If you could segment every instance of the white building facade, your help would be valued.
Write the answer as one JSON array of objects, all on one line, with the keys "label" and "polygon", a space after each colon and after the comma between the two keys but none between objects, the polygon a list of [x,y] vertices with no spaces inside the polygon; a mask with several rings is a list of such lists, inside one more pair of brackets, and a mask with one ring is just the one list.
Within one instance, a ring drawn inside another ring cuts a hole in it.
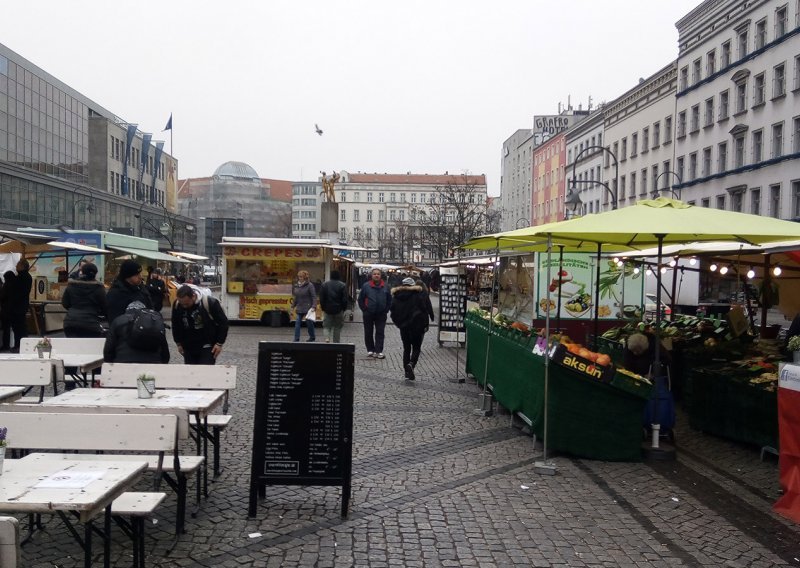
[{"label": "white building facade", "polygon": [[681,188],[683,199],[697,205],[783,218],[800,217],[800,45],[800,2],[796,0],[758,0],[745,2],[733,0],[706,0],[678,22],[679,40],[675,171],[684,179]]},{"label": "white building facade", "polygon": [[605,191],[602,186],[591,182],[596,181],[606,183],[603,177],[603,165],[604,153],[602,149],[604,138],[604,116],[601,107],[584,120],[571,128],[566,132],[567,156],[566,166],[567,186],[567,196],[571,189],[578,192],[583,206],[575,210],[575,214],[593,213],[599,210],[601,198]]},{"label": "white building facade", "polygon": [[532,191],[533,139],[533,131],[529,129],[519,129],[503,143],[502,158],[501,199],[501,230],[505,231],[531,225],[532,217],[531,207],[532,199]]},{"label": "white building facade", "polygon": [[[676,183],[673,171],[674,161],[676,66],[673,62],[646,79],[642,79],[638,85],[604,107],[604,127],[605,147],[610,152],[603,152],[603,178],[617,195],[619,207],[633,205],[637,200],[652,197],[654,191],[669,188]],[[599,199],[600,211],[612,208],[609,192],[601,190],[604,194]],[[619,172],[616,176],[611,152],[617,158]]]},{"label": "white building facade", "polygon": [[320,238],[321,204],[323,200],[321,195],[322,189],[321,182],[306,182],[292,182],[292,236],[298,238],[306,238],[311,239]]}]

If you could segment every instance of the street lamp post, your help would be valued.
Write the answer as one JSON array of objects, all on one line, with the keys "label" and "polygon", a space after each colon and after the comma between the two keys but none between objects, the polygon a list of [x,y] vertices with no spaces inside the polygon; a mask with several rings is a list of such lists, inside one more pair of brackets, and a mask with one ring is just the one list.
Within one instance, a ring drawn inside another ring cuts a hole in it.
[{"label": "street lamp post", "polygon": [[676,186],[674,185],[670,187],[665,187],[660,190],[658,188],[658,181],[663,175],[668,174],[674,176],[677,181],[677,185],[681,185],[682,181],[681,176],[677,173],[670,170],[665,170],[656,177],[654,181],[654,188],[650,195],[654,199],[658,197],[660,192],[669,191],[676,199],[680,200],[681,198],[680,189],[677,190],[673,189]]},{"label": "street lamp post", "polygon": [[[570,192],[565,199],[565,204],[571,204],[573,213],[577,207],[581,202],[576,185],[579,183],[583,184],[600,185],[608,191],[611,197],[612,209],[617,209],[618,203],[618,197],[617,193],[618,183],[618,161],[616,156],[612,151],[605,147],[597,145],[591,145],[584,148],[576,157],[573,162],[572,175],[569,186]],[[598,180],[579,180],[576,176],[576,166],[581,156],[589,150],[597,150],[608,153],[614,161],[614,185],[613,189],[607,184]]]},{"label": "street lamp post", "polygon": [[94,210],[94,198],[90,197],[79,199],[73,202],[72,211],[72,221],[71,225],[73,229],[79,229],[76,225],[76,212],[77,206],[83,203],[88,203],[84,208],[84,213],[88,212],[93,214]]},{"label": "street lamp post", "polygon": [[[519,218],[516,222],[515,227],[516,229],[520,229],[526,227],[530,225],[530,223],[529,219],[525,218]],[[519,224],[522,223],[522,226]]]}]

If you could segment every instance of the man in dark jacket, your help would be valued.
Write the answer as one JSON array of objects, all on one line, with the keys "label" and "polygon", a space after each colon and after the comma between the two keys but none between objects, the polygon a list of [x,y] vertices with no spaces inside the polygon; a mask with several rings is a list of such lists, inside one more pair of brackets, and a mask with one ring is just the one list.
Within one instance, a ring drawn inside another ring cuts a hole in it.
[{"label": "man in dark jacket", "polygon": [[2,289],[0,289],[0,325],[2,328],[2,342],[0,342],[0,351],[10,350],[12,346],[11,339],[10,294],[13,288],[13,282],[16,277],[15,271],[10,270],[5,272],[3,276],[4,284]]},{"label": "man in dark jacket", "polygon": [[205,296],[190,285],[182,285],[177,292],[177,299],[172,309],[172,334],[179,352],[184,358],[184,362],[189,365],[198,364],[213,365],[221,352],[228,333],[228,319],[217,299],[210,296]]},{"label": "man in dark jacket", "polygon": [[372,269],[371,278],[361,288],[358,299],[358,304],[363,313],[363,318],[365,337],[365,345],[369,356],[381,359],[386,358],[383,353],[384,341],[384,331],[388,313],[391,307],[392,299],[388,288],[383,280],[380,269]]},{"label": "man in dark jacket", "polygon": [[330,274],[330,280],[324,283],[321,288],[319,297],[320,301],[320,307],[324,313],[323,320],[323,326],[326,337],[326,342],[330,342],[339,343],[341,338],[341,331],[344,324],[344,313],[348,306],[348,296],[346,286],[340,279],[340,273],[336,270],[332,270]]},{"label": "man in dark jacket", "polygon": [[104,361],[115,363],[168,363],[170,359],[169,347],[165,334],[158,350],[150,349],[141,349],[131,344],[130,339],[133,322],[139,310],[145,309],[145,305],[138,301],[134,301],[126,308],[126,313],[114,320],[107,335],[104,347]]},{"label": "man in dark jacket", "polygon": [[150,295],[154,310],[160,313],[163,306],[165,291],[165,284],[162,275],[162,270],[158,268],[153,268],[149,274],[146,289]]},{"label": "man in dark jacket", "polygon": [[80,268],[79,279],[70,280],[68,285],[62,296],[62,305],[68,310],[64,319],[64,332],[66,337],[105,337],[105,331],[100,323],[107,318],[106,292],[102,283],[96,280],[97,268],[93,263],[85,263]]},{"label": "man in dark jacket", "polygon": [[21,340],[28,335],[26,319],[30,304],[30,294],[32,287],[32,278],[29,273],[30,266],[28,260],[23,258],[18,261],[16,267],[17,273],[16,277],[12,282],[11,288],[8,292],[7,302],[8,316],[14,336],[14,346],[11,351],[19,352]]},{"label": "man in dark jacket", "polygon": [[124,314],[129,304],[135,301],[139,301],[148,309],[152,308],[151,298],[142,284],[141,272],[142,268],[135,260],[125,260],[121,265],[117,276],[107,294],[108,319],[112,323],[118,317]]},{"label": "man in dark jacket", "polygon": [[406,379],[415,380],[414,370],[420,355],[422,342],[429,325],[427,320],[434,321],[434,313],[428,292],[420,280],[416,282],[413,278],[409,277],[403,280],[401,285],[392,289],[392,299],[391,315],[393,321],[400,331],[403,348],[403,364]]}]

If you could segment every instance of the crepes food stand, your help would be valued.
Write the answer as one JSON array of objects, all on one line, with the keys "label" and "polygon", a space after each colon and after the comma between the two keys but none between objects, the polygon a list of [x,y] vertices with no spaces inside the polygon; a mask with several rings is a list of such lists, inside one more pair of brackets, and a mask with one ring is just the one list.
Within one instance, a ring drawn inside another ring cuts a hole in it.
[{"label": "crepes food stand", "polygon": [[[599,259],[603,246],[618,251],[654,246],[658,247],[657,264],[661,265],[662,259],[661,250],[664,245],[700,241],[733,241],[755,243],[763,243],[800,238],[800,225],[791,222],[740,213],[696,207],[673,199],[659,198],[640,201],[634,206],[550,224],[476,238],[465,244],[465,248],[481,250],[501,249],[542,250],[542,241],[546,239],[548,253],[556,246],[584,247],[595,244]],[[542,435],[544,439],[543,458],[546,462],[549,437],[548,411],[554,412],[548,394],[551,381],[550,372],[553,367],[545,357],[542,374],[544,394]],[[475,376],[486,377],[489,384],[497,379],[490,371],[494,357],[491,346],[492,320],[491,316],[484,358],[486,372]],[[661,310],[656,310],[656,338],[654,368],[659,369],[661,360],[660,331],[662,316]],[[653,422],[652,456],[659,448],[659,422]],[[532,365],[529,370],[528,381],[535,381],[540,371]],[[585,429],[585,437],[590,439],[597,434],[597,429],[591,426]],[[544,337],[550,346],[550,320],[548,315]],[[659,381],[665,379],[660,371],[655,374],[656,388],[660,388]],[[661,305],[661,289],[659,285],[655,305]],[[467,325],[469,345],[472,326]],[[599,305],[595,304],[595,320],[598,316]],[[572,400],[570,404],[579,405],[579,400]],[[548,268],[547,280],[553,277]],[[660,270],[656,270],[656,277],[660,279]],[[479,364],[473,363],[473,368],[480,368]],[[596,288],[595,297],[599,296]]]}]

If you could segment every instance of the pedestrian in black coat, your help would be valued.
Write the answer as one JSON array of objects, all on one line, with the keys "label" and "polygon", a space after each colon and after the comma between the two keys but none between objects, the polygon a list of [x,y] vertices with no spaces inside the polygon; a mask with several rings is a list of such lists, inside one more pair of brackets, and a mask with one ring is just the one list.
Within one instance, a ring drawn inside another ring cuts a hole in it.
[{"label": "pedestrian in black coat", "polygon": [[124,314],[129,304],[135,301],[140,301],[147,309],[152,309],[151,297],[142,284],[141,271],[143,267],[134,260],[125,260],[120,267],[119,272],[107,295],[108,320],[113,323],[114,319]]},{"label": "pedestrian in black coat", "polygon": [[104,337],[106,332],[101,323],[107,319],[107,311],[106,292],[102,283],[96,280],[97,268],[93,263],[84,263],[81,267],[78,279],[70,280],[62,296],[62,304],[67,310],[64,320],[64,332],[66,337]]},{"label": "pedestrian in black coat", "polygon": [[0,327],[2,327],[2,343],[0,343],[0,351],[11,350],[11,322],[9,300],[11,291],[13,287],[13,282],[16,277],[15,271],[10,270],[5,272],[3,276],[4,284],[2,289],[0,289]]},{"label": "pedestrian in black coat", "polygon": [[182,285],[177,292],[177,298],[172,310],[172,334],[179,352],[184,358],[185,364],[190,365],[200,364],[207,365],[214,365],[216,360],[222,351],[227,337],[229,326],[228,319],[220,303],[216,298],[205,296],[191,285]]},{"label": "pedestrian in black coat", "polygon": [[427,289],[420,280],[415,282],[414,278],[408,277],[403,280],[401,285],[392,289],[391,318],[400,331],[403,348],[403,364],[406,379],[415,380],[414,369],[418,361],[421,351],[421,345],[429,326],[428,320],[433,321],[435,316]]},{"label": "pedestrian in black coat", "polygon": [[8,292],[7,305],[8,317],[10,321],[10,326],[14,336],[14,346],[11,351],[19,352],[21,340],[28,335],[27,324],[27,316],[30,305],[30,294],[32,287],[32,278],[29,273],[30,266],[28,260],[23,258],[18,261],[16,267],[17,273],[16,277],[12,280],[11,288]]},{"label": "pedestrian in black coat", "polygon": [[107,335],[103,353],[105,362],[120,363],[168,363],[170,359],[169,346],[165,334],[158,350],[145,350],[134,347],[129,341],[133,322],[137,311],[145,308],[144,304],[138,301],[134,301],[128,306],[125,314],[116,318],[112,323]]}]

